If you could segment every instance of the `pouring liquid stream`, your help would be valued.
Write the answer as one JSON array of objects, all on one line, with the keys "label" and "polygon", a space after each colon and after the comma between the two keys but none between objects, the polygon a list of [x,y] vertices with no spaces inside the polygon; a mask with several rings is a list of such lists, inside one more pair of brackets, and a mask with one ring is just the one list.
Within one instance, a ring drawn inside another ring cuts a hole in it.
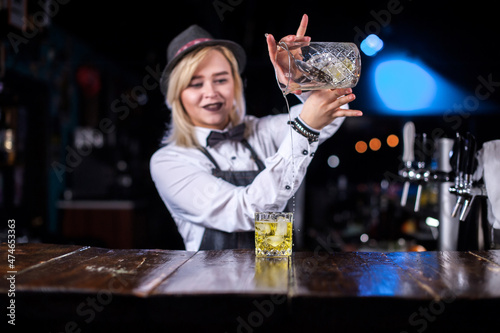
[{"label": "pouring liquid stream", "polygon": [[[291,146],[292,158],[292,190],[294,191],[291,202],[292,204],[292,211],[295,215],[296,198],[295,194],[296,192],[293,187],[295,183],[295,159],[293,147],[293,135],[292,131],[293,131],[292,127],[290,126],[289,130]],[[292,120],[291,116],[290,107],[287,97],[286,97],[290,81],[288,79],[285,89],[281,89],[286,104],[288,116],[289,124]],[[291,57],[288,57],[288,72],[286,75],[289,79],[291,76]],[[284,43],[280,43],[279,46],[288,52],[288,46]],[[281,87],[280,80],[279,81],[277,70],[276,73],[276,78],[279,86]],[[276,53],[276,58],[278,55]],[[291,203],[289,201],[288,205]]]},{"label": "pouring liquid stream", "polygon": [[[293,193],[291,204],[292,202],[292,211],[295,215],[296,196],[295,198],[295,189],[293,189],[293,185],[295,184],[295,157],[293,147],[293,138],[292,127],[290,126],[289,130],[290,136],[292,156],[292,190],[294,190],[294,195]],[[283,94],[286,104],[288,114],[289,122],[291,122],[292,121],[291,116],[289,103],[285,93],[283,91]]]}]

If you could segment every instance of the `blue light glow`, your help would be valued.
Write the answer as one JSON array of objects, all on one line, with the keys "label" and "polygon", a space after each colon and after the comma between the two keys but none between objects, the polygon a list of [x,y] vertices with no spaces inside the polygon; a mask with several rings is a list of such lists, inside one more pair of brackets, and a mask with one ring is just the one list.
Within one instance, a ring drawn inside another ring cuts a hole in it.
[{"label": "blue light glow", "polygon": [[442,115],[446,118],[452,114],[457,114],[464,118],[470,115],[488,112],[494,112],[498,111],[498,105],[491,101],[477,96],[477,90],[466,91],[457,83],[451,82],[436,71],[425,64],[417,58],[408,56],[406,52],[395,50],[387,50],[383,56],[377,56],[370,65],[369,73],[372,93],[374,98],[371,102],[372,108],[378,113],[390,115],[406,115],[425,116]]},{"label": "blue light glow", "polygon": [[435,79],[429,73],[426,69],[415,63],[405,60],[391,60],[380,63],[375,70],[375,86],[378,94],[386,106],[390,109],[398,111],[403,111],[420,110],[430,107],[436,96],[437,87]]},{"label": "blue light glow", "polygon": [[384,45],[383,41],[376,35],[372,34],[370,34],[361,42],[360,47],[363,52],[364,53],[368,56],[372,56],[379,52],[383,47]]}]

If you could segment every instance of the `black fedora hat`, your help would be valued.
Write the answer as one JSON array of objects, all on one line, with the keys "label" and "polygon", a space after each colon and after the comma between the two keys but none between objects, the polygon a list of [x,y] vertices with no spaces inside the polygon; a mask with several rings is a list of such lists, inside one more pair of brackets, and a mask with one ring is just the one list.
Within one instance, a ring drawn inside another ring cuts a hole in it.
[{"label": "black fedora hat", "polygon": [[162,93],[166,95],[168,88],[168,83],[171,71],[184,56],[198,48],[207,46],[220,45],[224,46],[231,50],[237,60],[240,74],[242,73],[246,63],[246,55],[244,49],[238,44],[228,40],[214,39],[212,35],[198,25],[192,25],[175,37],[169,44],[167,50],[167,64],[163,71],[160,81],[160,88]]}]

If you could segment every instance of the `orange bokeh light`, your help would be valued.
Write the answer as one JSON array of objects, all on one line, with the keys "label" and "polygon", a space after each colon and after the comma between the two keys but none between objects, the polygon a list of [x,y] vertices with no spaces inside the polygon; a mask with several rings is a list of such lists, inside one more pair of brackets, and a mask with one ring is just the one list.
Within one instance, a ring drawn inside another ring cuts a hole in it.
[{"label": "orange bokeh light", "polygon": [[374,151],[378,151],[381,147],[381,141],[377,138],[372,138],[369,143],[369,145],[370,149]]},{"label": "orange bokeh light", "polygon": [[387,142],[388,146],[393,148],[397,146],[399,143],[399,139],[397,135],[392,134],[387,137]]},{"label": "orange bokeh light", "polygon": [[358,153],[362,153],[366,152],[366,151],[368,147],[366,143],[367,142],[362,141],[358,141],[355,145],[355,149]]}]

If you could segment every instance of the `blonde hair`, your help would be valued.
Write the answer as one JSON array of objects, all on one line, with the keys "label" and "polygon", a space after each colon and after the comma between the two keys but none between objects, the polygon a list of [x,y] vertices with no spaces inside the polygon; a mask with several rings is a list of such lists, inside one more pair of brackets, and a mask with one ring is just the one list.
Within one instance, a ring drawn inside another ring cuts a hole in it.
[{"label": "blonde hair", "polygon": [[230,64],[234,83],[234,99],[233,107],[229,115],[230,121],[234,127],[239,124],[245,115],[245,104],[242,80],[239,74],[238,65],[237,61],[232,52],[227,47],[215,45],[217,46],[208,46],[194,51],[188,54],[175,66],[170,75],[166,100],[167,105],[171,108],[172,113],[172,117],[169,130],[162,143],[166,144],[173,142],[180,146],[187,147],[196,147],[200,146],[194,132],[194,126],[181,101],[181,94],[183,90],[187,88],[198,66],[211,50],[217,50],[223,54]]}]

